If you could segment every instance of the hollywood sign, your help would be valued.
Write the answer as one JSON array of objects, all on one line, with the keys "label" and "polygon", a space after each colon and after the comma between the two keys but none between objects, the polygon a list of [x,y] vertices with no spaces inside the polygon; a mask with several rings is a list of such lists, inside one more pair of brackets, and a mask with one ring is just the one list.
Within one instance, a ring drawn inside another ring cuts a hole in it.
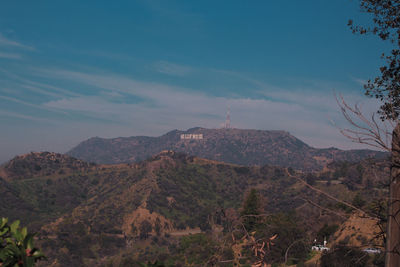
[{"label": "hollywood sign", "polygon": [[180,137],[181,140],[189,140],[193,139],[198,140],[203,139],[203,134],[181,134]]}]

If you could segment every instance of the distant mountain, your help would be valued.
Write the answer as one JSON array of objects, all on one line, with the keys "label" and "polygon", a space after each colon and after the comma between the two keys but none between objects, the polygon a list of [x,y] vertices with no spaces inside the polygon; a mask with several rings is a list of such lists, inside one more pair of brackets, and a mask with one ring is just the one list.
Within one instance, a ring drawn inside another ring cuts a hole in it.
[{"label": "distant mountain", "polygon": [[107,139],[97,137],[86,140],[71,150],[67,154],[86,161],[106,164],[127,163],[138,162],[164,150],[172,150],[204,158],[236,164],[245,165],[273,165],[305,170],[320,170],[328,163],[332,161],[345,161],[356,162],[369,157],[378,158],[385,157],[386,153],[369,150],[349,150],[345,151],[334,148],[318,149],[311,147],[287,132],[283,131],[250,130],[242,129],[208,129],[196,127],[185,131],[175,130],[159,137],[136,136]]}]

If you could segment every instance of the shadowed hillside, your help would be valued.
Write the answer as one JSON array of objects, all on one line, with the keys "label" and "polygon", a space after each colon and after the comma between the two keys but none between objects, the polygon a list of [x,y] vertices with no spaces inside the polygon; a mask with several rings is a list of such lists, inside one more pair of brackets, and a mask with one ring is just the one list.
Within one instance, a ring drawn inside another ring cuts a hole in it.
[{"label": "shadowed hillside", "polygon": [[[106,164],[127,163],[138,162],[164,150],[172,150],[204,158],[242,165],[257,165],[261,166],[266,164],[305,170],[319,170],[334,159],[336,161],[347,161],[356,162],[369,157],[385,157],[386,153],[369,150],[354,150],[344,151],[333,148],[323,149],[313,148],[286,132],[280,131],[247,130],[241,129],[215,129],[193,128],[184,132],[175,130],[159,137],[148,137],[144,136],[108,139],[95,137],[83,142],[67,153],[71,156],[92,162]],[[203,139],[181,139],[181,134],[202,134]]]}]

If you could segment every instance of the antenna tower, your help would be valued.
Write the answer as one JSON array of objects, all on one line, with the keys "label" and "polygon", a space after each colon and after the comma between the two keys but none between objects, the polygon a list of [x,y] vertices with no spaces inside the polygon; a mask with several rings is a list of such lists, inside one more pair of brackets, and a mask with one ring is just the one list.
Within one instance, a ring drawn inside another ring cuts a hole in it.
[{"label": "antenna tower", "polygon": [[230,122],[231,124],[230,113],[230,107],[228,107],[227,115],[225,124],[225,128],[229,129],[230,128],[231,128]]}]

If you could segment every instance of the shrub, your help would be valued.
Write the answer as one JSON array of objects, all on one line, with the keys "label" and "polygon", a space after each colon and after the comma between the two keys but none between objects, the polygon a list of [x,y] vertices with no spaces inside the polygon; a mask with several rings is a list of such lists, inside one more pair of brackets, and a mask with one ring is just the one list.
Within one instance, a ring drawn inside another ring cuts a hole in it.
[{"label": "shrub", "polygon": [[321,259],[321,267],[362,267],[366,266],[368,259],[362,251],[356,248],[339,245],[329,251],[328,253],[324,253]]},{"label": "shrub", "polygon": [[5,267],[12,266],[28,266],[26,267],[34,266],[35,262],[45,258],[42,252],[38,249],[34,247],[33,242],[34,233],[28,233],[26,226],[21,229],[19,226],[20,222],[18,220],[9,225],[7,218],[0,218],[0,265]]}]

